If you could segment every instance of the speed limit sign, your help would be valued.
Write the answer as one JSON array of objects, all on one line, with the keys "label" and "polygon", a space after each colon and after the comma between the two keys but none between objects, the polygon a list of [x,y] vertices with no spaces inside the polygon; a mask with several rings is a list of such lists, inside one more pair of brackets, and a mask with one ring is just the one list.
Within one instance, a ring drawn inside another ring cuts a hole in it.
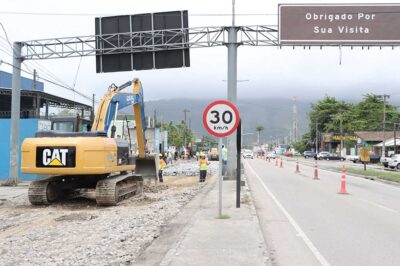
[{"label": "speed limit sign", "polygon": [[218,100],[209,104],[206,108],[203,113],[203,123],[208,132],[213,135],[219,137],[225,137],[231,135],[237,128],[240,120],[239,113],[237,109],[231,102],[224,100]]}]

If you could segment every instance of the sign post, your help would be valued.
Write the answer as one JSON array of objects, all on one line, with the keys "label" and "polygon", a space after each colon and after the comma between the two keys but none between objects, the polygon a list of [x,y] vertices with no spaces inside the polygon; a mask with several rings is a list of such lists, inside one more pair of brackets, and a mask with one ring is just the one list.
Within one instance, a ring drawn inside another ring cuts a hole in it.
[{"label": "sign post", "polygon": [[366,163],[370,161],[370,159],[369,150],[365,148],[360,148],[360,159],[361,161],[364,165],[364,171],[366,171]]},{"label": "sign post", "polygon": [[206,108],[203,113],[203,124],[206,129],[210,134],[214,136],[219,137],[219,195],[218,214],[220,218],[222,215],[222,154],[223,156],[222,147],[222,138],[230,135],[235,132],[239,124],[240,119],[238,110],[231,102],[224,100],[218,100],[209,104]]}]

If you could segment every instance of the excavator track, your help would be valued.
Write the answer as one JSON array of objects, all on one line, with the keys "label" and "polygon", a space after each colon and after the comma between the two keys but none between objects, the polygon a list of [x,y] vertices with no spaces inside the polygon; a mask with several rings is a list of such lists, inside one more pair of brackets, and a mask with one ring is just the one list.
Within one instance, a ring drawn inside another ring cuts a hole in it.
[{"label": "excavator track", "polygon": [[51,181],[33,181],[30,185],[28,191],[28,198],[31,204],[34,205],[49,205],[59,197],[59,193],[56,188],[52,183]]},{"label": "excavator track", "polygon": [[104,179],[97,182],[96,187],[96,201],[99,206],[115,206],[119,202],[134,195],[141,194],[143,189],[143,179],[141,175],[136,175],[128,174],[126,175],[120,175]]}]

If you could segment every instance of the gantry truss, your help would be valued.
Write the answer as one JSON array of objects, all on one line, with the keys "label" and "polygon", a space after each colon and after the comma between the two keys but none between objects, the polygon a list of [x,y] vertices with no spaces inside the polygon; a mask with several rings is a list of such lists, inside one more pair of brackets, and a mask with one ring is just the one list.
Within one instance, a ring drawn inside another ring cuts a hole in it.
[{"label": "gantry truss", "polygon": [[[122,33],[58,38],[35,40],[22,42],[22,60],[64,58],[125,53],[132,53],[156,51],[180,49],[222,46],[228,42],[228,35],[225,27],[199,27],[197,28],[171,29]],[[263,46],[271,46],[278,45],[278,36],[277,26],[240,26],[236,27],[238,31],[238,42],[240,45]]]}]

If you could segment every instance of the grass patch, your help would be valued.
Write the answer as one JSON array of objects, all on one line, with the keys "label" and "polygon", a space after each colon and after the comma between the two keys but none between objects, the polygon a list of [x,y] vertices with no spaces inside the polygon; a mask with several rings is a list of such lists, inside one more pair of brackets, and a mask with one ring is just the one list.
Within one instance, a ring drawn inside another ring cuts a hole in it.
[{"label": "grass patch", "polygon": [[223,214],[220,216],[216,217],[216,219],[230,219],[231,217],[227,214]]},{"label": "grass patch", "polygon": [[[363,169],[351,167],[348,167],[347,170],[348,173],[356,174],[371,177],[376,177],[382,179],[391,181],[398,182],[400,183],[400,172],[394,172],[377,170],[367,169],[365,172]],[[342,168],[337,168],[337,171],[340,171],[341,169]]]}]

